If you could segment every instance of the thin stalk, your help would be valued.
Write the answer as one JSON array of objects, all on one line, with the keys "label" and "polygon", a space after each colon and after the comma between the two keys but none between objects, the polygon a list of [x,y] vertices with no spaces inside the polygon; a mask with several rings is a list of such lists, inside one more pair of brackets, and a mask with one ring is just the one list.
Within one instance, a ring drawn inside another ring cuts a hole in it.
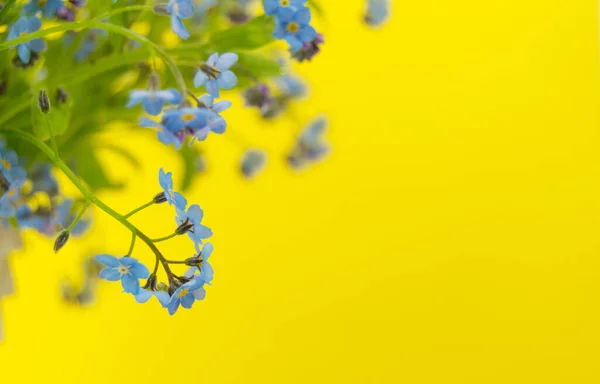
[{"label": "thin stalk", "polygon": [[76,218],[75,219],[71,224],[67,230],[67,232],[69,232],[75,227],[82,217],[86,211],[89,206],[91,202],[88,200],[86,200],[84,205],[83,207]]},{"label": "thin stalk", "polygon": [[151,239],[152,242],[156,243],[166,241],[175,237],[179,235],[177,233],[173,233],[173,234],[166,236],[162,238],[155,239]]},{"label": "thin stalk", "polygon": [[159,250],[149,237],[147,236],[132,224],[125,218],[94,195],[92,193],[63,161],[53,152],[51,148],[31,134],[23,131],[9,130],[6,133],[29,142],[37,147],[63,172],[86,199],[112,217],[128,229],[148,246],[163,266],[168,278],[170,284],[173,280],[174,276],[166,260]]},{"label": "thin stalk", "polygon": [[126,219],[141,211],[146,208],[147,208],[152,205],[155,204],[154,201],[151,201],[137,208],[125,215],[124,216]]}]

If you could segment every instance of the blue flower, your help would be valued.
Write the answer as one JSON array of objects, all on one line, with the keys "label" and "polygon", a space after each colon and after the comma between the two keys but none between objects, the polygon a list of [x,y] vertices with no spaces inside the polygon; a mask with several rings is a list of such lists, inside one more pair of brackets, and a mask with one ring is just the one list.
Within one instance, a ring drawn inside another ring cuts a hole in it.
[{"label": "blue flower", "polygon": [[192,18],[194,11],[194,6],[191,0],[170,0],[167,6],[167,13],[171,15],[171,27],[173,32],[182,38],[185,39],[190,38],[190,34],[185,27],[182,21],[182,19]]},{"label": "blue flower", "polygon": [[[195,266],[188,269],[184,275],[186,278],[190,278],[198,277],[202,280],[208,285],[212,282],[214,275],[214,271],[212,267],[208,262],[208,260],[214,250],[213,244],[209,242],[204,245],[200,254],[193,259],[200,259],[200,263],[197,267]],[[194,275],[197,270],[200,271],[199,275]]]},{"label": "blue flower", "polygon": [[176,209],[185,210],[187,205],[187,200],[179,193],[173,191],[173,185],[172,174],[171,172],[165,173],[164,169],[161,168],[159,171],[159,183],[163,190],[166,198],[169,205],[175,205]]},{"label": "blue flower", "polygon": [[16,209],[13,203],[18,199],[20,186],[14,183],[10,185],[10,186],[0,197],[0,217],[5,219],[14,217],[16,214]]},{"label": "blue flower", "polygon": [[[41,20],[34,16],[30,17],[21,16],[11,28],[6,41],[9,41],[24,36],[28,33],[37,32],[41,27]],[[39,53],[44,50],[46,46],[44,40],[37,38],[26,43],[18,44],[17,47],[18,56],[24,64],[28,64],[31,57],[31,52]]]},{"label": "blue flower", "polygon": [[203,286],[205,282],[199,278],[194,278],[181,286],[172,295],[167,305],[168,311],[170,315],[174,315],[177,311],[180,305],[187,309],[191,309],[196,300],[202,300],[206,297],[206,292]]},{"label": "blue flower", "polygon": [[389,15],[389,0],[368,0],[366,13],[364,19],[367,24],[371,26],[377,27],[384,23],[387,19]]},{"label": "blue flower", "polygon": [[310,123],[300,136],[295,146],[287,158],[288,164],[292,167],[297,169],[305,166],[309,163],[317,161],[324,157],[330,150],[328,145],[324,143],[323,136],[328,121],[324,118],[319,118]]},{"label": "blue flower", "polygon": [[160,303],[163,307],[167,307],[168,304],[171,297],[167,292],[158,290],[156,291],[148,290],[144,288],[140,288],[138,293],[134,296],[136,301],[141,304],[145,303],[150,300],[152,296],[156,297]]},{"label": "blue flower", "polygon": [[294,12],[286,12],[276,19],[276,27],[273,36],[278,39],[283,39],[289,44],[292,52],[296,52],[302,49],[304,43],[309,43],[317,36],[317,32],[313,27],[309,25],[311,18],[311,14],[309,8],[303,7]]},{"label": "blue flower", "polygon": [[163,108],[165,102],[173,104],[178,104],[182,101],[182,96],[180,92],[174,89],[168,89],[166,90],[135,90],[131,92],[127,107],[130,108],[140,103],[142,103],[144,110],[149,114],[154,116],[159,115]]},{"label": "blue flower", "polygon": [[230,108],[232,104],[230,101],[224,100],[215,103],[213,96],[206,94],[198,98],[198,107],[201,108],[206,109],[212,113],[208,115],[207,123],[205,127],[195,133],[193,140],[197,139],[201,141],[205,140],[210,132],[213,132],[217,134],[221,134],[225,132],[227,125],[226,120],[219,115],[222,112]]},{"label": "blue flower", "polygon": [[305,96],[306,92],[306,85],[302,81],[295,77],[288,75],[286,75],[281,77],[276,80],[278,87],[286,96],[295,98],[299,98]]},{"label": "blue flower", "polygon": [[185,132],[181,131],[174,133],[168,130],[166,126],[163,124],[144,117],[140,119],[139,124],[141,127],[150,128],[160,128],[161,130],[157,131],[157,135],[159,139],[159,141],[166,145],[174,144],[175,148],[179,149],[187,136]]},{"label": "blue flower", "polygon": [[172,109],[165,112],[162,117],[162,122],[169,131],[174,132],[178,132],[185,129],[192,134],[198,130],[203,129],[207,124],[209,115],[212,113],[205,109],[189,107],[183,107],[185,108]]},{"label": "blue flower", "polygon": [[58,10],[64,6],[63,0],[30,0],[30,2],[26,4],[22,7],[22,14],[27,15],[33,15],[38,12],[41,12],[44,17],[49,18],[53,17]]},{"label": "blue flower", "polygon": [[123,257],[119,259],[111,255],[104,254],[96,256],[96,261],[108,267],[101,271],[99,276],[104,279],[110,281],[117,281],[121,280],[122,285],[125,292],[137,295],[140,290],[140,286],[139,279],[148,278],[149,274],[147,267],[140,263],[136,259],[129,257]]},{"label": "blue flower", "polygon": [[253,178],[264,169],[266,162],[266,155],[263,151],[251,149],[245,152],[242,158],[241,165],[241,170],[243,175],[247,178]]},{"label": "blue flower", "polygon": [[267,15],[272,15],[276,14],[279,16],[285,15],[294,10],[303,7],[307,0],[265,0],[264,5],[264,10]]},{"label": "blue flower", "polygon": [[200,66],[200,70],[196,74],[194,78],[194,86],[197,88],[204,85],[209,94],[216,98],[220,97],[220,89],[228,90],[233,88],[237,83],[237,77],[230,69],[238,60],[238,55],[234,53],[227,53],[220,55],[217,53],[213,53],[206,62]]},{"label": "blue flower", "polygon": [[176,221],[179,227],[187,225],[191,225],[191,227],[187,233],[190,239],[194,242],[197,252],[201,252],[199,245],[202,244],[202,240],[212,237],[212,233],[211,229],[201,224],[203,217],[203,210],[196,204],[188,208],[187,212],[181,209],[177,209]]}]

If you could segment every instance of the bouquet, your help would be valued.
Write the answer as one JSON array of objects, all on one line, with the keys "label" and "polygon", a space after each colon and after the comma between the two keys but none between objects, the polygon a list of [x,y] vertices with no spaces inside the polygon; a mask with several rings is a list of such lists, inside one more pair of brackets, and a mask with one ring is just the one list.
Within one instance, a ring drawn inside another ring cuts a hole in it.
[{"label": "bouquet", "polygon": [[[198,203],[186,200],[185,192],[206,163],[195,142],[210,141],[212,136],[227,134],[227,110],[231,108],[253,108],[265,119],[273,119],[285,113],[289,105],[305,95],[307,86],[290,69],[290,62],[310,63],[324,48],[325,38],[313,25],[313,16],[321,10],[315,0],[266,0],[262,3],[249,0],[102,0],[7,0],[0,9],[0,25],[4,27],[0,45],[0,260],[0,297],[10,291],[10,275],[6,258],[10,251],[19,246],[19,232],[32,230],[54,239],[54,252],[59,252],[73,237],[84,236],[93,222],[92,212],[107,214],[131,233],[131,243],[123,245],[123,255],[99,254],[85,267],[91,278],[97,274],[101,279],[118,283],[137,303],[146,303],[153,298],[173,316],[181,307],[190,309],[196,301],[203,299],[214,275],[209,259],[213,252],[212,231],[203,221],[203,211]],[[138,160],[117,144],[100,142],[96,137],[114,120],[127,121],[131,127],[153,134],[169,150],[181,157],[186,169],[175,186],[172,172],[158,169],[156,191],[126,213],[118,212],[98,197],[100,191],[123,187],[109,178],[98,155],[99,150],[109,149],[135,164]],[[325,137],[328,119],[320,115],[308,124],[284,159],[292,169],[302,169],[324,158],[330,150]],[[164,237],[152,238],[129,220],[134,214],[161,204],[170,205],[175,219]],[[258,148],[251,148],[240,158],[240,173],[247,178],[255,178],[266,165],[267,155]],[[188,236],[191,257],[177,261],[160,251],[161,243],[179,236]],[[368,0],[364,21],[373,26],[380,26],[388,17],[389,5],[387,0]],[[55,172],[62,172],[80,193],[78,198],[65,197],[55,177]],[[84,302],[90,297],[93,283],[79,293],[65,287],[64,298]],[[135,249],[141,246],[148,247],[154,255],[154,262],[146,265],[135,258]],[[227,91],[241,92],[245,105],[234,105],[226,99]],[[179,42],[168,46],[158,44],[166,36]],[[183,265],[187,270],[182,274],[175,269]]]}]

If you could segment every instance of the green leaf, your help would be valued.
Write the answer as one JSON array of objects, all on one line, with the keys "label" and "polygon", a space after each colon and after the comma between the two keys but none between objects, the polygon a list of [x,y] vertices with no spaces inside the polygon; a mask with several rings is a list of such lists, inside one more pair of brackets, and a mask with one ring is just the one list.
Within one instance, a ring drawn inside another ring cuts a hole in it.
[{"label": "green leaf", "polygon": [[35,135],[40,139],[45,141],[51,138],[51,131],[54,136],[58,136],[62,134],[67,130],[71,114],[71,104],[69,103],[58,105],[52,105],[50,111],[47,115],[41,111],[38,105],[38,92],[36,92],[32,98],[31,107],[32,126]]},{"label": "green leaf", "polygon": [[278,76],[282,75],[282,66],[281,62],[273,58],[269,58],[264,55],[255,54],[243,52],[238,52],[239,59],[237,65],[241,70],[240,74],[245,74],[257,78],[266,78]]},{"label": "green leaf", "polygon": [[74,167],[79,176],[84,180],[93,191],[101,189],[119,189],[123,187],[124,183],[115,183],[111,182],[98,159],[98,158],[94,150],[89,144],[85,146],[81,147],[80,151],[76,154],[74,159],[75,161]]},{"label": "green leaf", "polygon": [[271,35],[275,26],[273,17],[263,15],[253,19],[247,23],[234,26],[228,29],[214,33],[210,38],[209,43],[216,52],[224,53],[230,51],[258,49],[276,40]]}]

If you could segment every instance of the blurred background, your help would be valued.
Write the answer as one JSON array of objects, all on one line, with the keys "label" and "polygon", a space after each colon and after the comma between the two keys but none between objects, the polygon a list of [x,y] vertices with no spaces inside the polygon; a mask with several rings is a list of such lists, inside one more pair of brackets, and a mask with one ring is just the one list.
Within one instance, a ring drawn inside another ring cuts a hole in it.
[{"label": "blurred background", "polygon": [[[66,278],[77,282],[82,276],[81,261],[98,253],[125,253],[131,234],[98,210],[92,233],[54,255],[51,242],[33,233],[25,236],[26,247],[10,258],[17,292],[1,302],[5,339],[0,346],[0,382],[132,383],[176,381],[222,383],[599,383],[600,263],[600,168],[598,126],[598,3],[590,1],[394,1],[392,18],[383,29],[373,30],[362,24],[364,1],[325,2],[325,14],[315,21],[326,37],[324,52],[311,63],[294,67],[311,83],[311,97],[277,122],[264,125],[255,111],[242,108],[242,99],[230,93],[235,107],[226,113],[230,132],[199,144],[207,157],[209,170],[195,181],[187,200],[200,203],[205,212],[204,223],[213,229],[215,279],[206,300],[172,318],[157,305],[138,305],[115,284],[99,283],[96,304],[85,309],[62,302],[59,283]],[[128,183],[126,190],[100,196],[114,208],[124,213],[158,192],[157,171],[161,166],[181,176],[183,164],[154,139],[127,124],[115,123],[103,139],[124,144],[145,163],[138,170],[109,151],[100,158],[110,166],[112,178]],[[305,172],[291,172],[285,165],[285,154],[293,144],[292,137],[319,113],[330,117],[331,157]],[[269,166],[255,181],[245,181],[238,172],[240,155],[252,145],[268,148]],[[158,207],[136,216],[133,221],[153,237],[168,235],[174,220],[170,209]],[[161,247],[172,258],[189,258],[187,238]],[[154,258],[140,245],[134,255],[149,264]]]}]

